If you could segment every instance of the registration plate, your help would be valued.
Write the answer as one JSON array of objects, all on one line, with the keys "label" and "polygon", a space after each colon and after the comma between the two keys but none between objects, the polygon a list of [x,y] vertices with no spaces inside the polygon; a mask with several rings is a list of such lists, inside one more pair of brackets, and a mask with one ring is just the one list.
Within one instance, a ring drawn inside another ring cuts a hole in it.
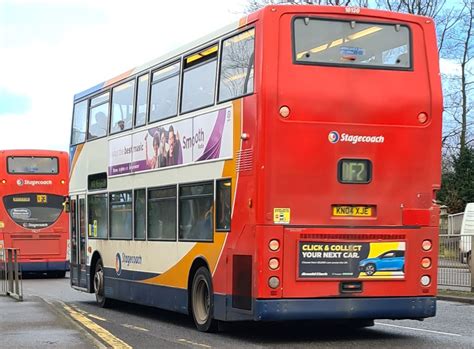
[{"label": "registration plate", "polygon": [[344,217],[371,217],[372,215],[372,207],[368,206],[348,206],[336,205],[338,206],[333,206],[333,216]]}]

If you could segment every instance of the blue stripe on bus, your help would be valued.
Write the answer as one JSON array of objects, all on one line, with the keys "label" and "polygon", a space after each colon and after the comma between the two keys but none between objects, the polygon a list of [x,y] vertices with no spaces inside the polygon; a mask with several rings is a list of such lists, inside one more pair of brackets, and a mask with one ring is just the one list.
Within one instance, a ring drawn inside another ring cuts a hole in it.
[{"label": "blue stripe on bus", "polygon": [[69,270],[69,262],[67,261],[63,261],[59,262],[20,262],[19,264],[22,272],[38,272],[59,271],[65,271]]},{"label": "blue stripe on bus", "polygon": [[105,277],[114,278],[132,281],[141,281],[161,275],[158,273],[154,273],[137,271],[121,269],[120,274],[119,276],[114,268],[104,268],[104,275]]},{"label": "blue stripe on bus", "polygon": [[74,95],[74,101],[81,99],[86,96],[94,93],[100,90],[105,86],[105,82],[102,82],[88,89]]},{"label": "blue stripe on bus", "polygon": [[[365,319],[420,319],[435,316],[436,312],[436,297],[382,297],[360,298],[325,298],[303,299],[252,299],[252,310],[245,310],[232,308],[232,295],[214,294],[214,319],[230,321],[246,321],[250,320],[261,321],[313,320],[331,319],[336,320]],[[188,290],[140,282],[139,279],[158,274],[125,271],[130,278],[117,277],[114,269],[107,267],[104,271],[106,276],[105,285],[105,296],[115,299],[188,314]]]},{"label": "blue stripe on bus", "polygon": [[406,319],[404,318],[418,319],[436,316],[436,297],[403,297],[383,298],[379,298],[338,298],[316,299],[258,299],[254,301],[254,307],[255,311],[254,320],[259,321],[305,320],[330,319]]}]

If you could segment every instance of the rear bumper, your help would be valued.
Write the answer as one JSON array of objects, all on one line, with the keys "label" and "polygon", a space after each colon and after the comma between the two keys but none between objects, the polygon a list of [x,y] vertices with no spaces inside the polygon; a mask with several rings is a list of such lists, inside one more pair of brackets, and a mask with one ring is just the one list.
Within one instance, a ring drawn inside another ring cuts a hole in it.
[{"label": "rear bumper", "polygon": [[392,298],[342,298],[320,299],[257,299],[254,304],[255,306],[254,319],[258,321],[306,320],[329,319],[418,319],[436,316],[436,297],[394,297]]},{"label": "rear bumper", "polygon": [[69,270],[69,261],[55,261],[53,262],[20,262],[19,264],[22,272],[38,272],[59,271],[65,271]]}]

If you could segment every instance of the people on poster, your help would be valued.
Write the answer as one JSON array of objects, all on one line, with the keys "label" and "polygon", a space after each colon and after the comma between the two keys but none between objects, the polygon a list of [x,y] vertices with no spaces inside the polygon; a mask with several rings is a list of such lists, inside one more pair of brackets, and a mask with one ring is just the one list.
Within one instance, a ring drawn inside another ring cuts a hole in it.
[{"label": "people on poster", "polygon": [[145,138],[145,147],[146,161],[147,169],[151,169],[158,168],[158,163],[159,165],[158,159],[159,153],[160,137],[157,129],[153,135],[153,150],[154,154],[150,159],[149,157],[148,144],[147,140],[148,136],[148,132],[146,133]]},{"label": "people on poster", "polygon": [[182,160],[181,145],[179,138],[179,132],[176,132],[176,135],[172,125],[170,125],[168,132],[168,142],[169,146],[168,159],[168,166],[179,165],[177,164],[182,164]]},{"label": "people on poster", "polygon": [[181,144],[179,140],[179,133],[175,131],[172,125],[169,128],[168,132],[163,128],[151,129],[150,132],[153,132],[153,153],[152,157],[149,156],[148,145],[147,141],[149,133],[147,132],[145,136],[145,148],[147,169],[152,169],[183,164],[183,159],[181,151]]}]

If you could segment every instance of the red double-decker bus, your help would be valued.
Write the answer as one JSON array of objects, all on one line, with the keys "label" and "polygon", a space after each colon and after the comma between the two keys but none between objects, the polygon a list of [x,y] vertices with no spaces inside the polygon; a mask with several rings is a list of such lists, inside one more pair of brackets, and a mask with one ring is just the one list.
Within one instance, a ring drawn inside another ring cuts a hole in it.
[{"label": "red double-decker bus", "polygon": [[23,272],[45,272],[52,276],[63,277],[69,268],[67,252],[69,240],[69,219],[64,207],[68,193],[68,154],[65,152],[45,150],[1,150],[0,155],[0,246],[7,248],[19,248],[19,263]]},{"label": "red double-decker bus", "polygon": [[366,326],[376,319],[421,319],[436,315],[438,210],[433,198],[440,185],[442,99],[434,21],[429,18],[353,7],[269,6],[199,41],[75,95],[70,151],[72,167],[70,188],[72,237],[71,286],[95,294],[101,307],[116,299],[140,303],[191,314],[199,331],[213,330],[217,320],[230,321],[250,320],[263,321],[302,319],[349,319]]}]

